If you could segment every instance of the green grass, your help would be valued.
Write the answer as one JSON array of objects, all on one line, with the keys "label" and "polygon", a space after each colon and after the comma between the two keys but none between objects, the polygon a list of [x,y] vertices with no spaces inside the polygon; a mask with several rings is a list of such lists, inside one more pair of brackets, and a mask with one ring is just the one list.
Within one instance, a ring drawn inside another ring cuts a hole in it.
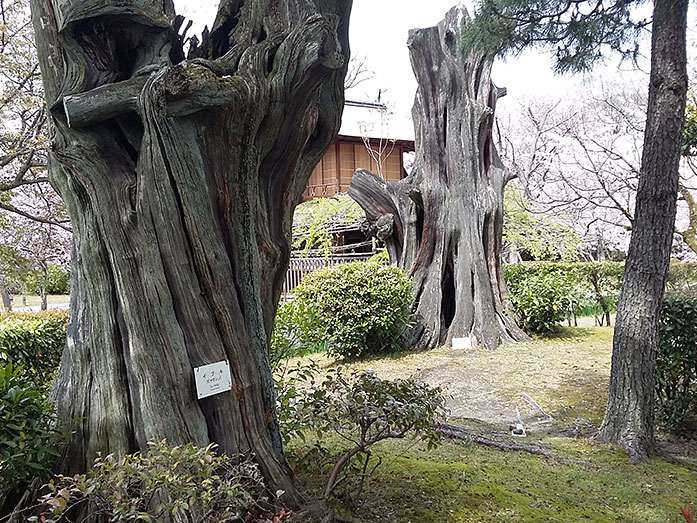
[{"label": "green grass", "polygon": [[[687,469],[656,459],[637,466],[629,464],[624,453],[606,445],[586,440],[547,438],[545,442],[555,454],[582,460],[589,464],[565,464],[525,453],[488,449],[464,442],[447,442],[432,452],[420,446],[411,447],[405,442],[383,443],[376,452],[382,456],[383,463],[368,481],[355,514],[361,521],[428,522],[498,522],[505,521],[528,522],[558,521],[567,523],[582,522],[614,522],[653,523],[684,522],[680,514],[680,506],[697,507],[697,474]],[[306,495],[311,498],[318,498],[327,475],[315,472],[298,475],[306,484]]]},{"label": "green grass", "polygon": [[[26,306],[41,306],[41,298],[37,295],[26,295],[26,305],[22,302],[23,295],[12,295],[14,299],[12,303],[12,308],[20,308]],[[61,304],[65,304],[69,303],[70,295],[47,295],[47,301],[49,305]],[[4,308],[0,303],[0,310],[4,310]]]}]

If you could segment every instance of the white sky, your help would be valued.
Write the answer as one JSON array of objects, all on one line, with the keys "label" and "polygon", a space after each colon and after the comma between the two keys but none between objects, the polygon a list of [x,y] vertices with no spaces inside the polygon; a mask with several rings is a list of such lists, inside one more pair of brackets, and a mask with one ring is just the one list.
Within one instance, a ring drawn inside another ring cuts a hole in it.
[{"label": "white sky", "polygon": [[[366,65],[374,74],[374,78],[347,93],[347,98],[362,101],[377,102],[378,94],[382,90],[381,101],[387,104],[392,114],[389,124],[389,134],[396,138],[413,138],[410,116],[416,85],[409,59],[406,43],[409,29],[434,25],[444,18],[445,13],[459,0],[354,0],[350,29],[350,39],[353,55],[367,57]],[[549,96],[563,99],[568,92],[579,89],[581,85],[592,80],[579,75],[561,77],[553,73],[550,67],[551,61],[549,56],[533,49],[505,62],[499,60],[494,66],[492,78],[497,85],[508,88],[509,96],[500,102],[500,111],[513,110],[519,105],[519,100],[539,96]],[[178,12],[195,21],[197,32],[206,24],[211,25],[218,5],[217,0],[175,0]],[[615,82],[632,72],[618,70],[616,63],[596,69],[594,78],[601,76],[605,82]]]}]

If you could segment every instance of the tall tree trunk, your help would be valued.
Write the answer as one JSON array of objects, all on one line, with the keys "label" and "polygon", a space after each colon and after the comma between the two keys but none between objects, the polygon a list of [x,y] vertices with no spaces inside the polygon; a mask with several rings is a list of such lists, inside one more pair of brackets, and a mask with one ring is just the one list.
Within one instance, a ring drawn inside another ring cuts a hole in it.
[{"label": "tall tree trunk", "polygon": [[689,188],[686,187],[678,180],[678,188],[681,195],[687,204],[688,210],[688,227],[680,233],[684,241],[693,252],[697,254],[697,202],[691,193]]},{"label": "tall tree trunk", "polygon": [[47,310],[48,307],[47,302],[47,291],[48,273],[48,269],[46,265],[42,265],[40,269],[41,275],[41,280],[39,286],[39,291],[41,302],[40,309],[43,311]]},{"label": "tall tree trunk", "polygon": [[[52,394],[60,419],[71,421],[72,436],[62,461],[62,473],[84,471],[97,452],[125,453],[145,449],[148,441],[166,438],[170,444],[218,442],[223,452],[253,452],[272,492],[286,491],[282,499],[291,506],[301,502],[283,455],[268,355],[269,339],[289,257],[292,215],[313,168],[338,132],[343,105],[343,82],[348,62],[348,22],[351,0],[222,0],[211,34],[185,60],[171,2],[32,0],[33,23],[52,126],[51,179],[69,208],[74,235],[70,317],[67,345]],[[197,401],[192,368],[229,359],[234,390]]]},{"label": "tall tree trunk", "polygon": [[363,208],[373,234],[385,242],[392,261],[408,271],[414,277],[417,323],[411,343],[416,349],[429,349],[443,343],[450,344],[453,338],[471,337],[473,344],[495,349],[502,341],[526,338],[504,308],[505,284],[502,273],[501,256],[503,217],[503,193],[509,174],[500,161],[492,139],[495,104],[501,92],[490,81],[492,57],[476,52],[463,57],[459,49],[458,42],[462,27],[470,20],[463,7],[451,9],[439,26],[411,31],[408,43],[413,69],[418,81],[418,89],[413,110],[417,156],[413,172],[402,181],[387,183],[365,169],[354,174],[349,193]]},{"label": "tall tree trunk", "polygon": [[599,436],[603,440],[621,445],[626,449],[632,462],[642,460],[652,451],[654,432],[654,390],[658,321],[668,269],[675,222],[681,140],[687,89],[686,56],[686,40],[687,0],[655,0],[652,35],[652,57],[646,129],[634,222],[616,320],[608,406]]}]

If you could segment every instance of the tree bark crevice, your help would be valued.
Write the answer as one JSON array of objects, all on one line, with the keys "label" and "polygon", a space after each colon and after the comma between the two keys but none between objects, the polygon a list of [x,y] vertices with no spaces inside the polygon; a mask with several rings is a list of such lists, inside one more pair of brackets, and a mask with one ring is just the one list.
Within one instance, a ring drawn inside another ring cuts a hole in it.
[{"label": "tree bark crevice", "polygon": [[[352,2],[344,0],[221,1],[212,36],[192,51],[198,58],[173,64],[170,56],[184,56],[181,49],[172,52],[174,11],[169,0],[159,5],[130,0],[116,4],[70,0],[32,0],[32,10],[47,100],[52,116],[51,180],[65,201],[74,224],[74,257],[69,334],[65,354],[51,395],[59,414],[73,435],[65,451],[62,473],[83,472],[98,451],[120,454],[147,449],[148,441],[166,439],[172,444],[217,442],[223,452],[254,454],[272,493],[284,491],[283,501],[294,507],[301,501],[282,451],[267,347],[290,253],[289,236],[293,213],[312,170],[338,131],[343,105],[343,81],[348,61],[348,19]],[[234,390],[198,401],[195,393],[193,367],[223,360],[230,362]],[[137,56],[126,64],[121,53],[138,48]]]}]

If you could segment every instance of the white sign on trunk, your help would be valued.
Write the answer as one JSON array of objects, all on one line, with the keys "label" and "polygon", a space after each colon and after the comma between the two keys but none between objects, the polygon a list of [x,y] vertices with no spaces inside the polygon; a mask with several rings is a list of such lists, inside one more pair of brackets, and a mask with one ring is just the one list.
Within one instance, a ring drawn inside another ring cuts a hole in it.
[{"label": "white sign on trunk", "polygon": [[232,380],[228,361],[222,361],[211,364],[194,368],[195,379],[198,399],[200,399],[231,390]]}]

